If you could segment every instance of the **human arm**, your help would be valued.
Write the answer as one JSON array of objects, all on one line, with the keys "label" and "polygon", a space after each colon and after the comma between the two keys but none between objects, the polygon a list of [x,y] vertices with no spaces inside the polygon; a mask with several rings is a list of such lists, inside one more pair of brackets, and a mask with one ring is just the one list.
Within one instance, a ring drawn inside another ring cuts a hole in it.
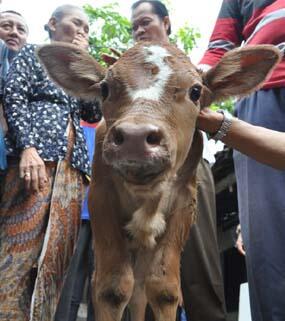
[{"label": "human arm", "polygon": [[37,149],[36,142],[32,128],[32,122],[36,121],[30,109],[30,104],[29,100],[33,93],[33,76],[35,72],[33,62],[35,58],[33,56],[33,49],[30,45],[28,48],[24,48],[14,60],[8,72],[4,95],[5,112],[7,121],[9,126],[9,132],[13,138],[16,149],[19,151],[20,161],[20,178],[24,179],[27,190],[36,191],[43,188],[47,180],[44,163],[38,154]]},{"label": "human arm", "polygon": [[[233,117],[232,123],[226,135],[222,140],[225,144],[258,161],[265,164],[281,170],[285,170],[285,133],[272,130],[263,127],[255,126]],[[223,115],[213,111],[208,108],[203,108],[199,115],[197,123],[198,128],[210,134],[213,134],[218,131],[223,120]]]},{"label": "human arm", "polygon": [[31,147],[35,147],[35,141],[32,129],[32,114],[29,105],[29,97],[33,95],[33,87],[32,76],[34,72],[32,65],[27,61],[30,54],[30,51],[24,48],[15,59],[11,66],[7,75],[6,84],[4,90],[4,98],[3,96],[5,114],[9,126],[10,132],[13,137],[16,149],[21,150]]},{"label": "human arm", "polygon": [[240,12],[240,5],[238,0],[224,0],[223,2],[218,16],[209,41],[208,48],[205,53],[199,64],[204,65],[214,66],[222,57],[226,52],[240,46],[242,40],[242,22]]}]

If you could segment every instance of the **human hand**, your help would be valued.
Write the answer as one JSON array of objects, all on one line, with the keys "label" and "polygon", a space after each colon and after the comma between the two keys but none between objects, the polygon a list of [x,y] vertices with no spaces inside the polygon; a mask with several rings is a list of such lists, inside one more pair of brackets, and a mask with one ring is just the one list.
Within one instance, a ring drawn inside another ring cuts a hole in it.
[{"label": "human hand", "polygon": [[72,44],[74,44],[83,49],[88,50],[89,47],[89,43],[88,38],[86,38],[81,35],[75,35],[77,36],[73,39]]},{"label": "human hand", "polygon": [[202,130],[210,134],[213,134],[217,132],[220,128],[223,121],[224,116],[220,113],[213,111],[209,108],[203,108],[200,112],[197,119],[197,123],[196,124],[198,129]]},{"label": "human hand", "polygon": [[236,230],[237,238],[235,245],[235,246],[240,253],[240,254],[245,255],[246,255],[246,254],[243,241],[241,231],[240,225],[239,224]]},{"label": "human hand", "polygon": [[25,185],[26,190],[32,192],[37,192],[42,190],[48,181],[45,165],[43,161],[34,147],[30,147],[22,151],[19,167],[20,174],[20,178],[24,179]]},{"label": "human hand", "polygon": [[121,56],[122,54],[121,52],[113,48],[110,48],[110,51],[115,55],[111,55],[103,53],[101,56],[102,60],[109,66],[113,65]]}]

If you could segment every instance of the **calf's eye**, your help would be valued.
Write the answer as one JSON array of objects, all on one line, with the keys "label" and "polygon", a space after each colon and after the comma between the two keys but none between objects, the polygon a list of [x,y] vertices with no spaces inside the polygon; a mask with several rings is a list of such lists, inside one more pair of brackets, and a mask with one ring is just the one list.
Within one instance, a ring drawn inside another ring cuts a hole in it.
[{"label": "calf's eye", "polygon": [[107,99],[107,98],[109,95],[109,87],[107,83],[106,82],[102,82],[100,86],[101,86],[101,93],[103,100]]},{"label": "calf's eye", "polygon": [[189,89],[189,97],[193,102],[197,102],[199,99],[201,95],[201,93],[202,87],[199,85],[194,85],[193,87]]}]

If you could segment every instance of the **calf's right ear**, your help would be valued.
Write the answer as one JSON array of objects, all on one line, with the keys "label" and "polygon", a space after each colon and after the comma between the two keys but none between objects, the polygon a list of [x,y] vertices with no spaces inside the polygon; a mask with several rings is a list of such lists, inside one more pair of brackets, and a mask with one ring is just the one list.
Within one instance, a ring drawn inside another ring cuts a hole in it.
[{"label": "calf's right ear", "polygon": [[37,56],[47,72],[49,76],[55,83],[61,87],[69,94],[76,97],[91,101],[100,96],[101,92],[99,83],[105,76],[106,70],[93,58],[88,53],[88,52],[72,44],[57,42],[53,42],[52,44],[44,45],[37,49]]},{"label": "calf's right ear", "polygon": [[235,96],[239,97],[247,95],[259,88],[276,65],[281,59],[281,53],[277,48],[272,45],[259,45],[255,46],[246,46],[240,49],[235,49],[227,52],[217,65],[202,75],[204,85],[205,85],[201,101],[201,107],[209,106],[213,102]]}]

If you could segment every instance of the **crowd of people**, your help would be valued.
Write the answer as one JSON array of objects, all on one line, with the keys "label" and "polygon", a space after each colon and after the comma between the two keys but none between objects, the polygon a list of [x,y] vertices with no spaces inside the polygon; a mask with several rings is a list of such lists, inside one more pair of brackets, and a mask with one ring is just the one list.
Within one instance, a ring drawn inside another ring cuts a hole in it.
[{"label": "crowd of people", "polygon": [[[36,45],[27,44],[29,29],[24,17],[16,11],[1,11],[0,16],[0,174],[0,321],[7,321],[65,321],[76,320],[86,278],[90,287],[95,260],[92,247],[92,235],[87,206],[87,195],[91,169],[90,164],[93,156],[96,124],[102,117],[99,102],[84,102],[68,95],[49,79],[36,56]],[[238,191],[238,202],[242,236],[239,240],[239,247],[246,256],[247,273],[249,285],[252,321],[285,321],[285,258],[282,249],[285,221],[284,210],[285,206],[282,188],[285,182],[285,76],[285,60],[282,59],[262,87],[249,96],[238,100],[235,107],[235,117],[206,108],[201,110],[196,126],[214,139],[219,139],[233,149]],[[191,229],[183,254],[181,264],[181,285],[183,297],[183,306],[188,321],[227,321],[223,282],[216,231],[215,189],[209,161],[205,153],[198,166],[198,219]],[[285,41],[285,0],[254,1],[224,0],[206,52],[198,67],[203,70],[212,68],[227,51],[243,45],[272,44],[283,50]],[[171,18],[165,5],[157,0],[139,0],[134,3],[131,9],[132,36],[135,41],[156,41],[168,43],[171,32]],[[89,29],[88,17],[82,8],[72,5],[62,5],[55,9],[45,27],[50,40],[72,43],[88,51]],[[95,321],[90,290],[87,321]],[[147,321],[154,320],[149,307],[146,316]],[[127,310],[123,320],[130,319]]]},{"label": "crowd of people", "polygon": [[[7,169],[1,180],[1,229],[0,264],[1,268],[0,283],[0,312],[1,320],[53,320],[64,280],[75,246],[80,226],[81,205],[85,195],[85,187],[88,183],[91,169],[88,152],[83,130],[80,124],[81,120],[96,122],[101,119],[101,111],[98,102],[86,103],[69,96],[49,80],[35,54],[36,45],[26,44],[15,56],[5,79],[5,86],[3,101],[8,128],[5,139],[7,156]],[[65,5],[57,8],[45,26],[51,41],[60,41],[72,43],[87,50],[89,29],[88,19],[83,9],[70,5]],[[10,36],[15,42],[18,38],[17,22],[11,28]],[[17,14],[11,13],[8,20],[19,20]]]}]

